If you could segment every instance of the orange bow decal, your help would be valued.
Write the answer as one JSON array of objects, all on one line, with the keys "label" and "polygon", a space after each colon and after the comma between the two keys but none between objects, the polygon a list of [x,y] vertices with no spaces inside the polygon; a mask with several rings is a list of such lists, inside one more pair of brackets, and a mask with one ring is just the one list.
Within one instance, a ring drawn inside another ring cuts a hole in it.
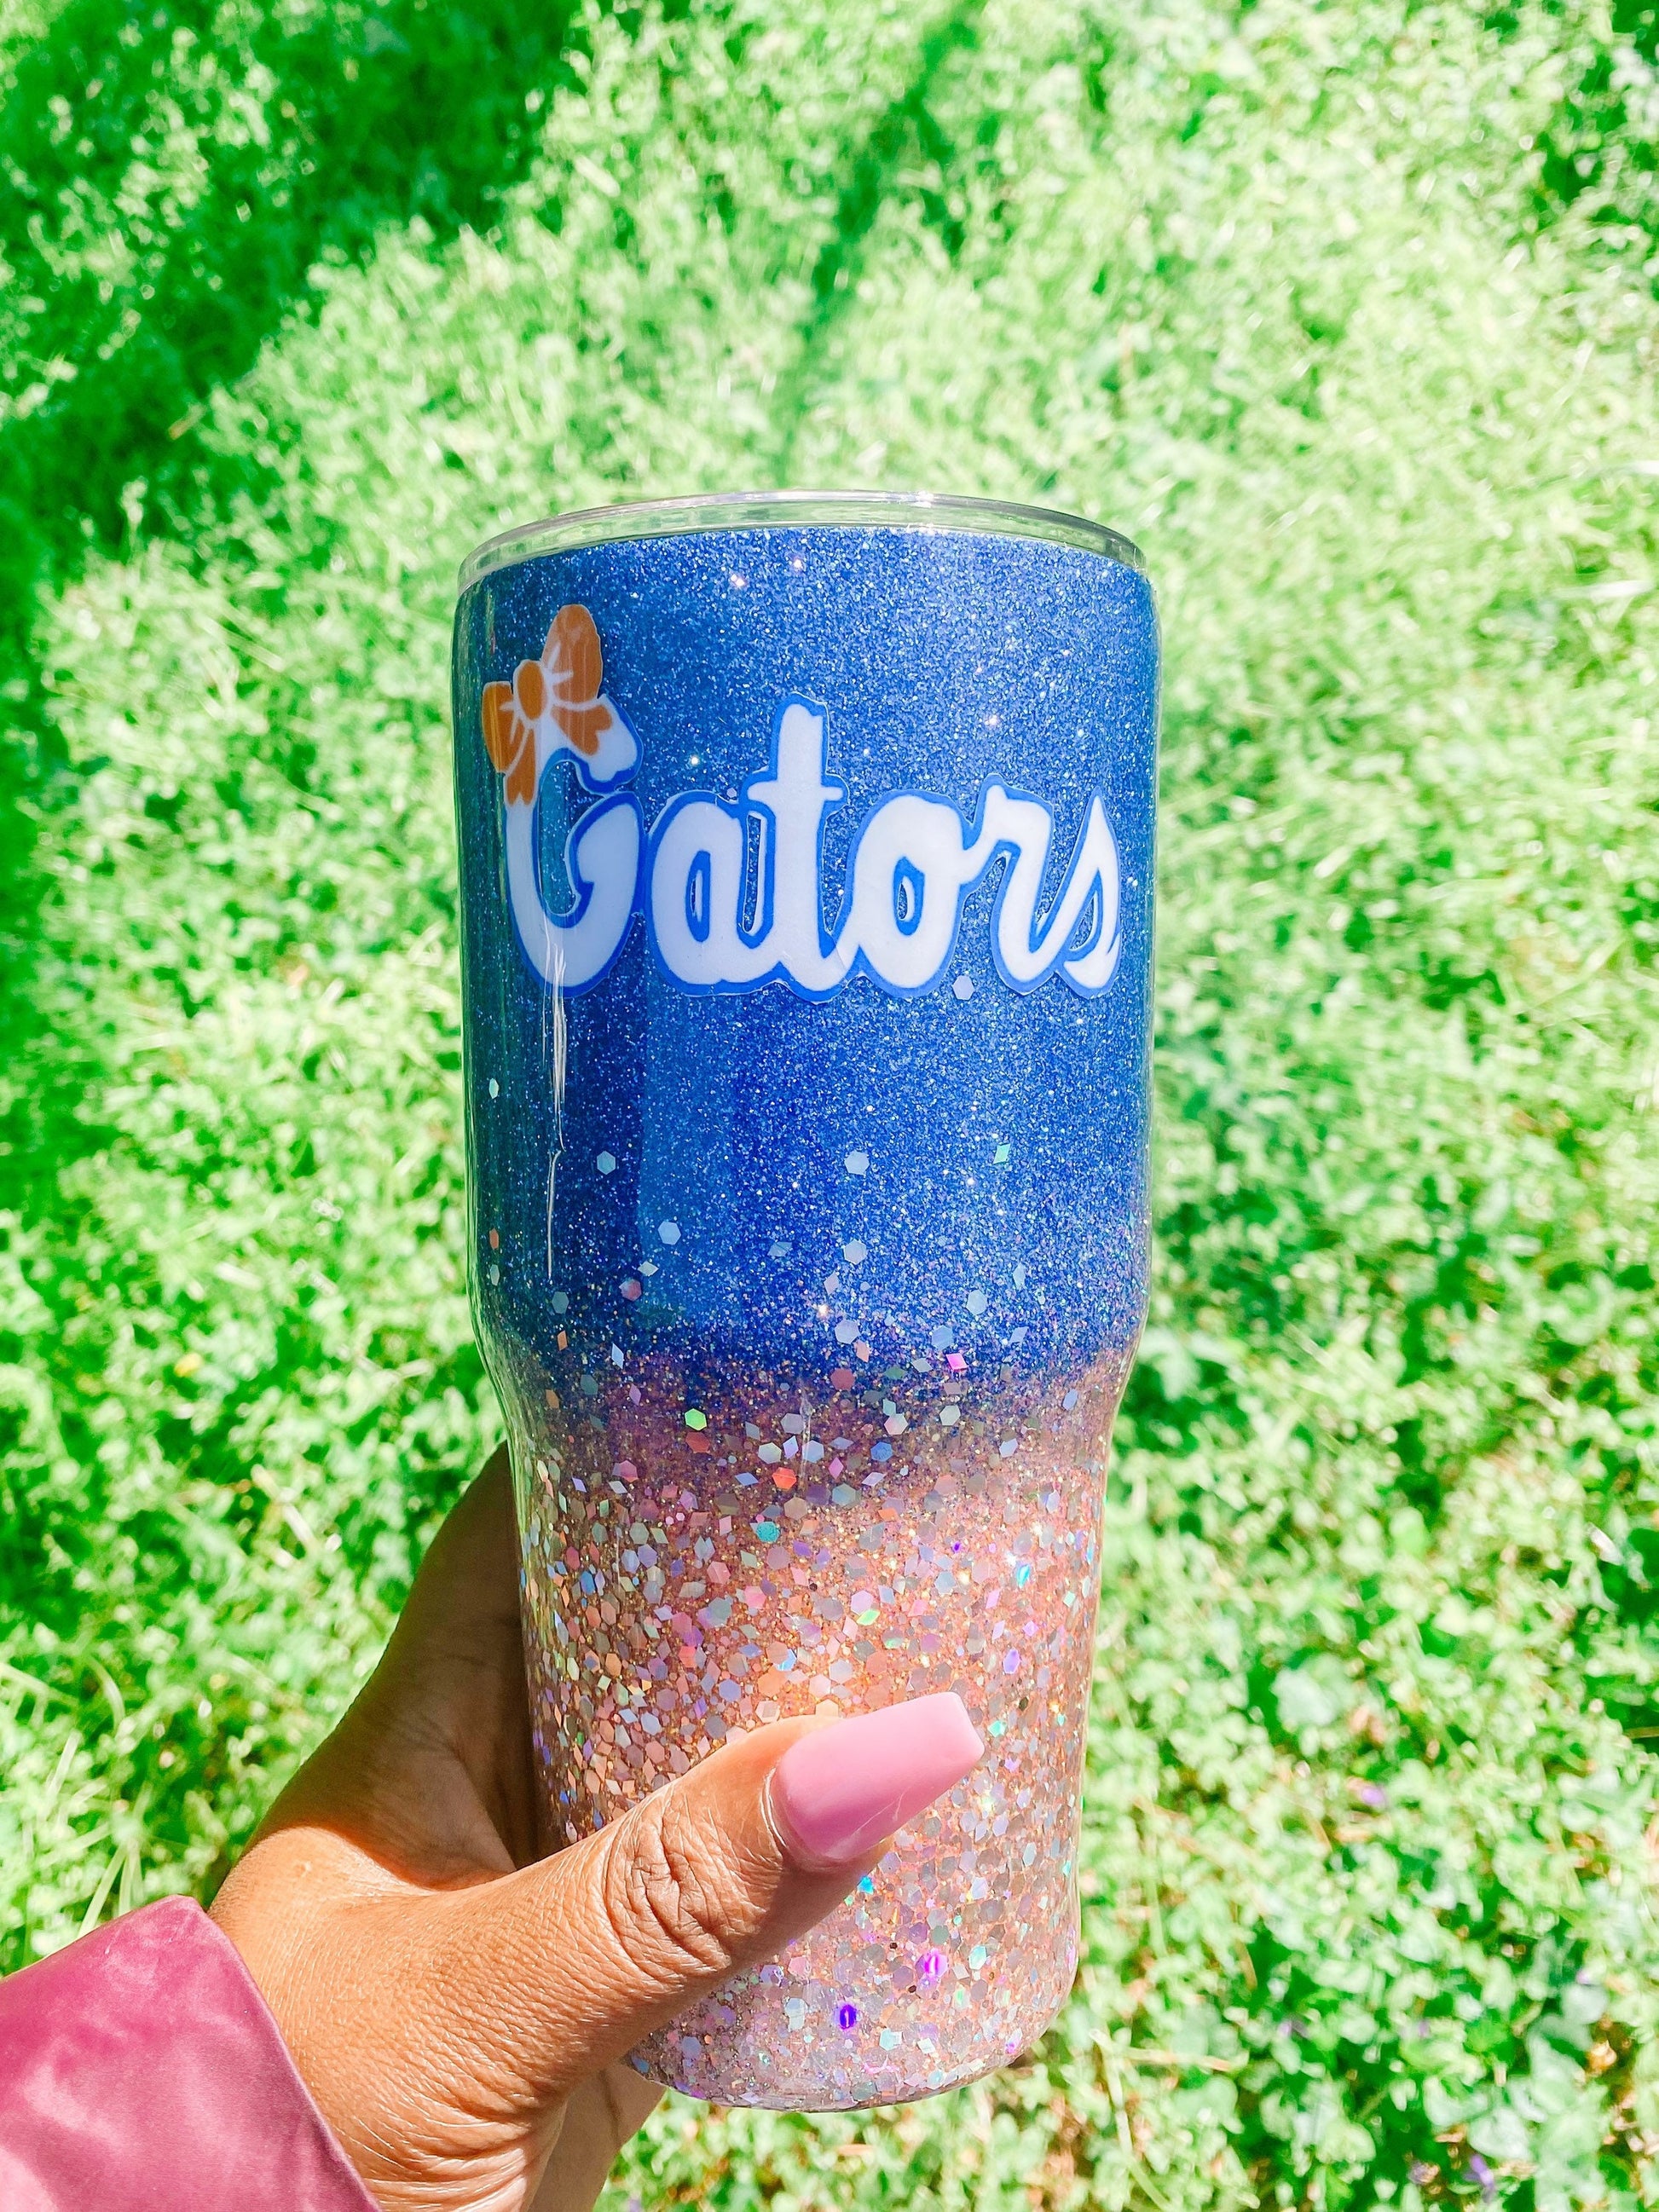
[{"label": "orange bow decal", "polygon": [[494,682],[484,685],[482,700],[483,735],[489,759],[505,778],[505,797],[509,803],[533,804],[538,780],[538,727],[541,728],[551,750],[562,740],[586,761],[593,761],[604,738],[618,720],[610,702],[600,696],[604,659],[596,624],[586,607],[571,603],[558,610],[539,659],[520,663],[511,683]]}]

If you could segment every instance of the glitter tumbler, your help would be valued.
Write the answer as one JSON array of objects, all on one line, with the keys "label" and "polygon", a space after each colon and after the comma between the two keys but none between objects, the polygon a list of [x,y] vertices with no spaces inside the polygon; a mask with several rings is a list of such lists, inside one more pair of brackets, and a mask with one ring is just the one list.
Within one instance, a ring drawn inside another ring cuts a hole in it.
[{"label": "glitter tumbler", "polygon": [[463,569],[453,668],[474,1311],[511,1437],[533,1729],[551,1843],[591,1833],[739,1729],[796,1713],[853,1714],[937,1690],[959,1693],[988,1747],[975,1771],[904,1830],[829,1920],[647,2039],[634,2063],[653,2079],[728,2104],[836,2110],[915,2098],[984,2072],[1021,2051],[1053,2018],[1075,1971],[1079,1804],[1108,1436],[1145,1310],[1148,1024],[1158,649],[1152,595],[1134,548],[1091,523],[992,501],[842,494],[696,498],[574,514],[494,540]]}]

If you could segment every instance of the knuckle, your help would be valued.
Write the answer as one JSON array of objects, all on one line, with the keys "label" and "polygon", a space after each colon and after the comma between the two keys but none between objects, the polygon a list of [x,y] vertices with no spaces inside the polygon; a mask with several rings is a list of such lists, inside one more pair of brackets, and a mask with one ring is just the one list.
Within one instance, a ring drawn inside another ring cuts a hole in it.
[{"label": "knuckle", "polygon": [[620,1829],[605,1868],[605,1905],[617,1942],[639,1967],[668,1979],[724,1976],[734,1969],[738,1948],[754,1921],[742,1882],[717,1839],[699,1830],[674,1803],[674,1791],[640,1806],[625,1835]]}]

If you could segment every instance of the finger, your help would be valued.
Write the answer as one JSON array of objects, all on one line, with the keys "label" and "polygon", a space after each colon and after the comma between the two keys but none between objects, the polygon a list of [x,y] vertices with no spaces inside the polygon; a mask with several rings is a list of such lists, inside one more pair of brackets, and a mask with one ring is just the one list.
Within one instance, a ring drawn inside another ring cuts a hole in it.
[{"label": "finger", "polygon": [[524,1872],[453,1899],[422,1964],[446,2011],[447,2044],[480,2053],[483,2074],[530,2110],[552,2103],[739,1969],[771,1956],[837,1905],[892,1832],[965,1778],[984,1749],[959,1699],[947,1692],[828,1725],[805,1720],[779,1723],[729,1744],[597,1835]]},{"label": "finger", "polygon": [[532,1753],[518,1607],[518,1547],[511,1480],[505,1449],[496,1453],[454,1508],[434,1540],[384,1656],[340,1725],[273,1805],[261,1834],[313,1822],[347,1834],[378,1863],[405,1879],[433,1886],[504,1873],[536,1857]]},{"label": "finger", "polygon": [[591,2212],[623,2143],[639,2128],[664,2093],[626,2065],[611,2067],[578,2087],[570,2098],[547,2169],[532,2203],[531,2212]]},{"label": "finger", "polygon": [[430,1546],[384,1655],[360,1701],[367,1707],[408,1704],[415,1695],[422,1705],[442,1712],[458,1735],[495,1706],[503,1674],[522,1681],[517,1530],[508,1456],[504,1445],[495,1452],[447,1517]]}]

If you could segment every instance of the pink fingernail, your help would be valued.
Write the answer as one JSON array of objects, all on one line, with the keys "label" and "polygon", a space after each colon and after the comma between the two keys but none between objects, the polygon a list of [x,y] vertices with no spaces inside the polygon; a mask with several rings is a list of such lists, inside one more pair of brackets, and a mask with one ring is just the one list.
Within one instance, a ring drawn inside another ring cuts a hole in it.
[{"label": "pink fingernail", "polygon": [[795,1742],[770,1777],[770,1802],[783,1841],[792,1855],[820,1866],[852,1863],[963,1778],[976,1765],[985,1748],[962,1702],[954,1693],[938,1693],[834,1723]]}]

